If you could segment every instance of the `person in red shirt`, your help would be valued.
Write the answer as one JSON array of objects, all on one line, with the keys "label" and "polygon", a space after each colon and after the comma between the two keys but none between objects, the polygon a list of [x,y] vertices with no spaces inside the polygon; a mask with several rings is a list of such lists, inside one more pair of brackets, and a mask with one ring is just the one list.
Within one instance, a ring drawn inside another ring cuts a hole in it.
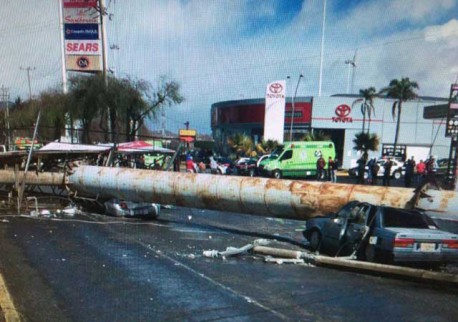
[{"label": "person in red shirt", "polygon": [[189,156],[186,161],[186,172],[196,173],[196,169],[195,164],[193,161],[192,157],[190,156]]},{"label": "person in red shirt", "polygon": [[420,160],[420,161],[416,166],[416,183],[417,185],[422,182],[423,179],[425,175],[426,169],[426,164],[422,161],[424,160]]}]

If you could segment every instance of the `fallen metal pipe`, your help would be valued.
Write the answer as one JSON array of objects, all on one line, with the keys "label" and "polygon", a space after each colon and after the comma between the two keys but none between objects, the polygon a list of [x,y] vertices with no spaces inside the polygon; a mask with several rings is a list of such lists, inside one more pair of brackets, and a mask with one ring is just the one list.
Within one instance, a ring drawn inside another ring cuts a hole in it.
[{"label": "fallen metal pipe", "polygon": [[73,173],[66,177],[66,183],[70,189],[81,195],[96,196],[100,198],[117,198],[139,202],[151,202],[197,208],[209,209],[291,219],[304,219],[336,211],[349,201],[354,200],[403,208],[416,206],[440,213],[456,214],[458,210],[458,199],[455,191],[428,191],[428,196],[422,196],[413,189],[389,187],[341,184],[296,180],[281,180],[273,179],[170,172],[121,168],[114,168],[91,166],[80,166],[73,169]]},{"label": "fallen metal pipe", "polygon": [[[51,186],[64,186],[64,179],[65,175],[63,173],[41,172],[28,172],[25,177],[25,184],[28,185]],[[0,184],[15,184],[17,180],[23,180],[24,176],[24,171],[15,172],[14,170],[0,170]]]}]

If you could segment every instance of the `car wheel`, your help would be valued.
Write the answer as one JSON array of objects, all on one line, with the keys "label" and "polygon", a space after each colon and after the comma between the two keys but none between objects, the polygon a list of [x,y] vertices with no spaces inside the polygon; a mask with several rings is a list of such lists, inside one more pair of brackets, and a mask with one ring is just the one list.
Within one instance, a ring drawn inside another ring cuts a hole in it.
[{"label": "car wheel", "polygon": [[401,172],[399,171],[395,171],[393,175],[394,179],[398,180],[399,179],[401,178]]},{"label": "car wheel", "polygon": [[277,179],[281,179],[282,178],[282,174],[281,174],[280,170],[274,170],[273,173],[273,177]]},{"label": "car wheel", "polygon": [[369,262],[376,262],[377,260],[376,256],[375,247],[372,245],[366,245],[365,249],[364,250],[364,259]]},{"label": "car wheel", "polygon": [[249,171],[249,175],[250,177],[254,177],[255,175],[255,170],[254,169],[250,169]]},{"label": "car wheel", "polygon": [[321,241],[321,235],[319,231],[315,230],[311,232],[309,239],[309,249],[312,251],[318,251],[320,247]]}]

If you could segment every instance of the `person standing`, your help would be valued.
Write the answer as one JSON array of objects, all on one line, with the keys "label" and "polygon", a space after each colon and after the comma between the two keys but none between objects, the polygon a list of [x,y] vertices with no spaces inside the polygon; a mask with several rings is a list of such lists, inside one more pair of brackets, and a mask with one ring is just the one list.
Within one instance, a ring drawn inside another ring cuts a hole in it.
[{"label": "person standing", "polygon": [[405,187],[410,187],[412,183],[412,179],[414,175],[414,171],[416,166],[413,155],[410,160],[409,158],[405,163],[405,178],[404,176],[405,183]]},{"label": "person standing", "polygon": [[391,159],[389,157],[383,166],[384,166],[383,186],[390,186],[391,173],[392,163]]},{"label": "person standing", "polygon": [[369,169],[370,173],[371,173],[372,181],[372,185],[377,185],[378,175],[378,171],[379,173],[380,167],[378,163],[377,163],[375,158],[373,158],[373,162],[374,161],[372,165]]},{"label": "person standing", "polygon": [[329,181],[333,182],[332,177],[332,170],[334,162],[334,161],[331,156],[328,157],[327,168],[327,177],[328,181]]},{"label": "person standing", "polygon": [[364,184],[364,176],[365,172],[366,162],[367,159],[362,156],[357,162],[358,164],[358,169],[357,184]]},{"label": "person standing", "polygon": [[[329,157],[328,165],[329,171],[329,177],[331,182],[336,183],[337,181],[338,160],[336,157],[333,161],[331,157]],[[330,163],[330,167],[329,165]]]},{"label": "person standing", "polygon": [[425,177],[426,165],[423,161],[424,160],[420,160],[420,161],[416,166],[416,183],[417,185],[421,183]]},{"label": "person standing", "polygon": [[186,172],[195,173],[196,173],[196,166],[193,160],[192,156],[188,156],[186,162]]},{"label": "person standing", "polygon": [[376,162],[375,158],[373,158],[369,160],[367,164],[368,170],[368,183],[372,184],[373,179],[372,172],[372,167],[373,167],[375,162]]},{"label": "person standing", "polygon": [[316,166],[317,170],[317,179],[318,181],[324,178],[324,171],[326,164],[326,162],[321,153],[319,157],[317,160]]},{"label": "person standing", "polygon": [[210,156],[210,165],[211,173],[213,174],[217,174],[218,166],[218,164],[216,160],[215,160],[213,156]]}]

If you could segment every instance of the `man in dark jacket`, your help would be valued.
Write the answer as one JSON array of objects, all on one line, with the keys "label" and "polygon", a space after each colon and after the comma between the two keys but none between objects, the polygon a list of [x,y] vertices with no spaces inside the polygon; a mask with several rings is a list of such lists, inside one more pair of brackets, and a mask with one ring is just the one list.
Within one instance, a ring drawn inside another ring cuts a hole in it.
[{"label": "man in dark jacket", "polygon": [[389,157],[383,166],[384,168],[383,185],[386,186],[390,186],[391,172],[392,165],[393,165],[391,160]]}]

